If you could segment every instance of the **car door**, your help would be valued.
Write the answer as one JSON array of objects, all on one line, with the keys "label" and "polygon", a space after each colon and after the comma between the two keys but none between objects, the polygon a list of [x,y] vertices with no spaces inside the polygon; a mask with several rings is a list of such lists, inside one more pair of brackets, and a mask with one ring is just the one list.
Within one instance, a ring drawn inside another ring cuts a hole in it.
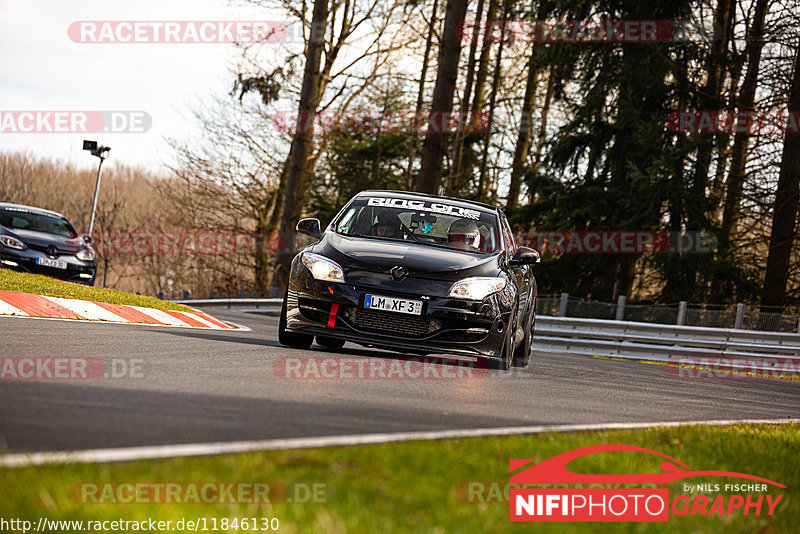
[{"label": "car door", "polygon": [[509,261],[519,248],[515,240],[509,224],[505,216],[501,211],[500,215],[505,257],[505,269],[510,281],[514,283],[516,289],[517,301],[517,305],[515,311],[516,318],[515,323],[518,327],[514,334],[515,336],[515,346],[522,342],[524,338],[527,315],[525,313],[529,306],[530,301],[531,277],[531,271],[530,266],[524,265],[509,265]]}]

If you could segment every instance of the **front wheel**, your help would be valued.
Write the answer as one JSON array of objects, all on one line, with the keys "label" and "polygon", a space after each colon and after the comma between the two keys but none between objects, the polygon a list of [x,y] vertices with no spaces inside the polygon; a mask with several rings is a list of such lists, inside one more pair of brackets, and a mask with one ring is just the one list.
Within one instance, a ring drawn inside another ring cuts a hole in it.
[{"label": "front wheel", "polygon": [[502,353],[501,359],[497,360],[494,359],[490,360],[490,365],[491,369],[500,370],[507,370],[511,367],[514,355],[514,334],[516,325],[509,325],[501,353]]},{"label": "front wheel", "polygon": [[513,355],[508,341],[506,341],[503,346],[501,359],[494,359],[490,360],[490,365],[491,369],[496,370],[507,370],[511,367]]},{"label": "front wheel", "polygon": [[298,349],[308,349],[311,345],[313,341],[313,336],[289,332],[286,330],[287,320],[287,309],[288,287],[283,300],[279,322],[278,335],[278,340],[281,345],[287,346]]},{"label": "front wheel", "polygon": [[535,318],[534,312],[532,309],[525,332],[523,343],[515,350],[512,364],[516,367],[524,368],[527,367],[530,361],[533,329]]}]

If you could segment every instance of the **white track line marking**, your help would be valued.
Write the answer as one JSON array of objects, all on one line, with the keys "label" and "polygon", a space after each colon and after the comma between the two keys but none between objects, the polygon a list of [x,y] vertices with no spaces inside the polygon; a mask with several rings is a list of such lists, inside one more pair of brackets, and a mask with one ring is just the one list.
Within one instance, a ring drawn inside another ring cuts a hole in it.
[{"label": "white track line marking", "polygon": [[230,454],[271,450],[352,446],[420,440],[434,440],[492,436],[537,434],[549,432],[568,432],[643,429],[654,427],[676,427],[693,425],[722,426],[737,424],[774,424],[799,423],[800,419],[763,419],[622,423],[547,425],[432,431],[388,433],[319,437],[166,445],[85,450],[70,452],[46,452],[16,453],[0,456],[0,466],[13,467],[48,464],[75,463],[99,463]]},{"label": "white track line marking", "polygon": [[1,299],[0,300],[0,315],[25,316],[29,316],[29,314],[15,307]]},{"label": "white track line marking", "polygon": [[113,322],[130,322],[125,319],[106,309],[92,302],[83,300],[54,297],[43,297],[62,306],[87,319],[94,320],[101,320]]}]

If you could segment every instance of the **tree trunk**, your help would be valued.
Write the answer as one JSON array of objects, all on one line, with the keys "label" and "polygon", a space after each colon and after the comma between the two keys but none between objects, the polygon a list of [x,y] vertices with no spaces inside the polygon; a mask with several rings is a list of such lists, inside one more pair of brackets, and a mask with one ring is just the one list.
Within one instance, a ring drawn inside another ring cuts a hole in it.
[{"label": "tree trunk", "polygon": [[[719,258],[724,259],[730,255],[731,247],[731,237],[735,233],[740,211],[740,206],[745,176],[745,168],[748,151],[748,146],[750,135],[748,131],[735,134],[731,155],[731,164],[727,182],[727,188],[723,213],[723,219],[719,236]],[[745,54],[747,58],[747,69],[739,95],[737,111],[751,113],[754,109],[762,49],[764,44],[763,36],[765,16],[771,0],[757,0],[753,17],[752,24],[748,33]]]},{"label": "tree trunk", "polygon": [[[776,193],[765,279],[761,301],[761,311],[764,312],[766,308],[783,306],[790,265],[791,252],[795,236],[796,221],[800,207],[800,133],[787,131],[785,137],[779,179]],[[797,113],[800,109],[800,46],[798,46],[789,103],[789,111]]]},{"label": "tree trunk", "polygon": [[478,0],[478,5],[476,11],[477,16],[472,33],[468,57],[467,74],[460,113],[465,115],[459,115],[459,130],[456,135],[453,149],[452,164],[450,168],[446,190],[449,195],[457,195],[457,175],[460,169],[462,152],[465,138],[469,129],[465,127],[463,119],[470,121],[469,117],[465,116],[471,99],[474,85],[477,44],[480,36],[480,29],[484,6],[484,0]]},{"label": "tree trunk", "polygon": [[[427,73],[429,65],[429,58],[433,39],[435,24],[438,11],[438,0],[434,0],[431,17],[428,29],[419,85],[416,106],[416,115],[419,116],[422,111],[424,100],[424,90]],[[412,134],[412,139],[406,181],[406,189],[411,190],[413,182],[413,167],[416,156],[418,143],[416,138],[416,134]]]},{"label": "tree trunk", "polygon": [[[492,45],[492,37],[497,20],[498,0],[489,0],[486,17],[485,31],[474,82],[474,91],[471,104],[465,101],[464,106],[470,105],[470,123],[464,136],[460,138],[459,155],[453,162],[454,189],[459,190],[465,181],[469,181],[476,162],[473,153],[467,149],[481,137],[475,133],[476,127],[480,122],[480,114],[485,98],[485,86],[488,75],[490,52]],[[462,179],[467,174],[467,180]]]},{"label": "tree trunk", "polygon": [[416,191],[434,194],[438,193],[443,158],[446,148],[447,134],[435,127],[430,126],[430,122],[442,123],[444,118],[452,111],[453,99],[458,73],[458,66],[461,49],[461,39],[459,35],[459,28],[465,18],[468,0],[448,0],[446,10],[443,33],[438,56],[437,75],[431,106],[432,115],[422,149],[420,173],[417,180]]},{"label": "tree trunk", "polygon": [[[709,216],[713,221],[717,222],[721,221],[721,214],[725,193],[725,175],[731,154],[731,136],[728,134],[718,134],[716,143],[717,159],[715,174],[711,187],[709,202]],[[743,61],[736,61],[733,67],[729,69],[729,74],[730,78],[729,85],[731,89],[727,107],[727,111],[734,111],[736,107],[736,90],[739,86],[743,68]]]},{"label": "tree trunk", "polygon": [[482,132],[483,140],[482,158],[479,172],[477,192],[476,196],[479,201],[483,201],[488,195],[486,195],[486,175],[488,159],[489,147],[493,125],[493,119],[496,103],[496,99],[499,83],[502,73],[502,60],[505,41],[505,24],[507,21],[510,4],[510,0],[505,0],[503,8],[502,19],[500,26],[500,41],[494,69],[490,97],[488,123],[486,131]]},{"label": "tree trunk", "polygon": [[[547,127],[549,114],[555,83],[555,77],[552,68],[548,74],[547,87],[544,100],[541,111],[540,126],[534,151],[533,164],[530,170],[534,176],[537,174],[542,161],[542,152],[547,136]],[[534,199],[534,193],[530,190],[528,196],[531,203]],[[593,169],[596,159],[589,158],[592,170]]]},{"label": "tree trunk", "polygon": [[523,99],[520,124],[511,171],[508,196],[506,203],[506,211],[511,212],[517,207],[519,198],[521,179],[524,172],[530,149],[532,136],[533,122],[532,118],[535,102],[535,96],[539,78],[539,70],[536,60],[536,44],[534,43],[529,60],[525,94]]},{"label": "tree trunk", "polygon": [[[699,106],[702,111],[722,110],[724,106],[724,101],[721,94],[723,80],[725,75],[726,53],[730,39],[733,19],[735,12],[735,0],[718,0],[714,21],[714,34],[710,52],[706,62],[707,80],[701,91]],[[707,212],[706,205],[706,188],[708,184],[708,173],[713,151],[713,140],[701,137],[702,141],[698,148],[691,192],[691,200],[688,207],[687,218],[687,227],[691,230],[699,230],[705,227],[704,221]]]},{"label": "tree trunk", "polygon": [[267,249],[268,243],[272,242],[271,228],[269,226],[269,205],[266,205],[257,211],[256,231],[256,243],[261,245],[256,248],[254,267],[255,283],[255,290],[261,294],[267,293],[269,286],[269,252]]},{"label": "tree trunk", "polygon": [[298,118],[282,179],[283,185],[283,199],[278,232],[284,243],[278,257],[276,268],[273,274],[272,285],[282,289],[286,286],[291,262],[294,255],[295,227],[300,215],[303,201],[308,185],[308,163],[313,147],[313,131],[315,116],[321,97],[320,85],[321,81],[321,58],[324,46],[329,7],[328,0],[315,0],[312,15],[311,31],[306,49],[304,73],[298,108]]}]

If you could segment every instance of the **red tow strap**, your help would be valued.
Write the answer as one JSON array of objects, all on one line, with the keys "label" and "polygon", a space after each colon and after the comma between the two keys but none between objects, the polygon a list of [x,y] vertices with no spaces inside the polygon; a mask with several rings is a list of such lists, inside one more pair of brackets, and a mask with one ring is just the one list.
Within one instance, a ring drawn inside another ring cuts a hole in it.
[{"label": "red tow strap", "polygon": [[334,328],[336,320],[336,316],[338,309],[338,304],[334,302],[331,306],[331,309],[327,325],[328,328]]}]

